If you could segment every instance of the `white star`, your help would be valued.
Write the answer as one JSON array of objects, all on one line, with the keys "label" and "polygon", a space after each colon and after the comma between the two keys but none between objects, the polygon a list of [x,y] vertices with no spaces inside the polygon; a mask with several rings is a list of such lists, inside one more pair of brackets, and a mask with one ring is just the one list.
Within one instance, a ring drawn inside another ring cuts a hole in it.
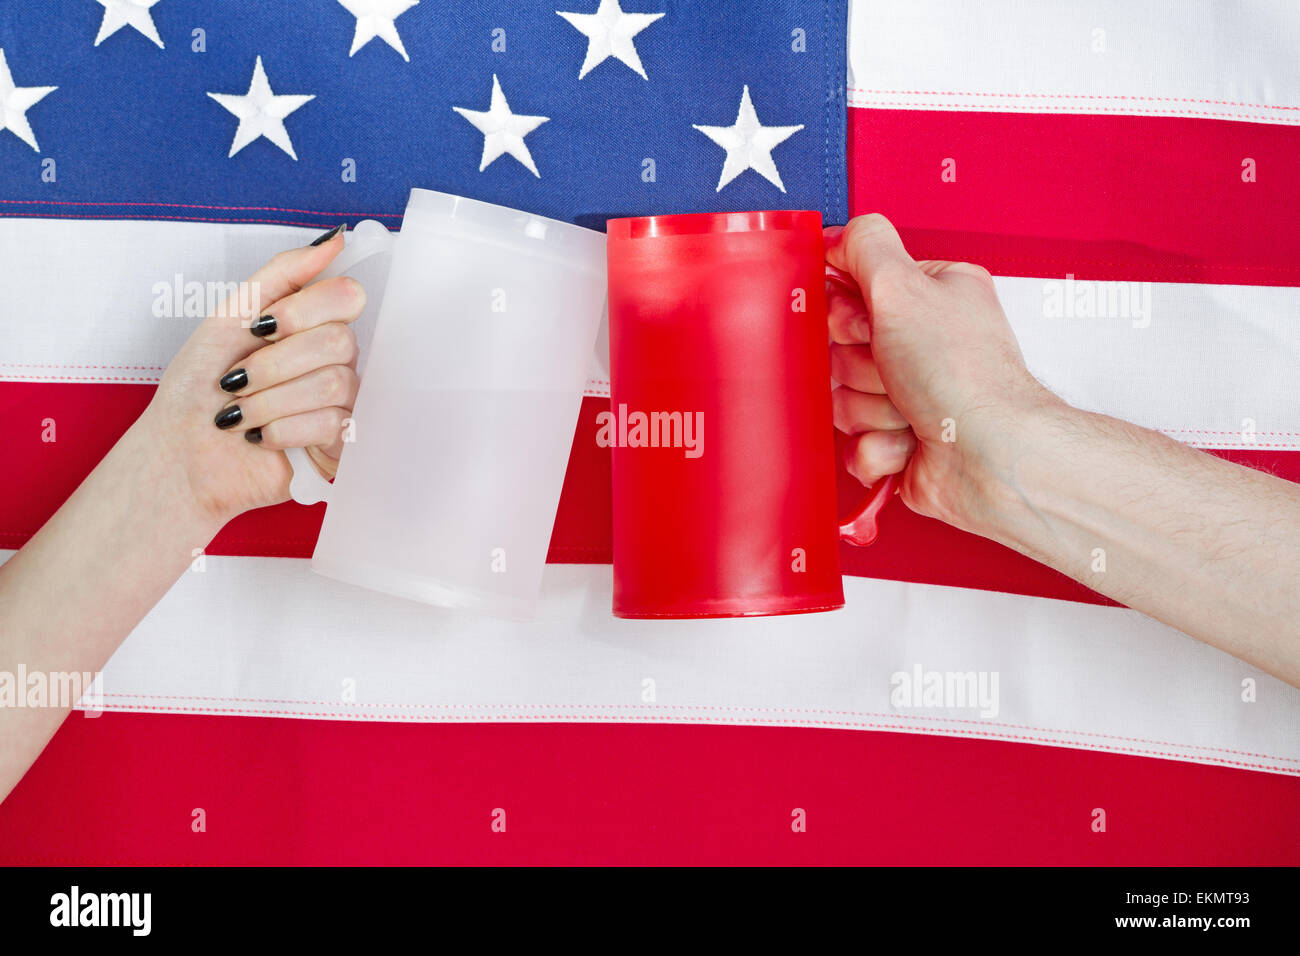
[{"label": "white star", "polygon": [[34,150],[39,152],[37,141],[25,115],[27,110],[58,87],[15,87],[2,47],[0,50],[0,131],[7,128]]},{"label": "white star", "polygon": [[353,55],[371,40],[380,37],[409,63],[409,59],[394,21],[413,6],[418,5],[418,0],[338,0],[349,13],[355,15],[357,22],[349,56]]},{"label": "white star", "polygon": [[504,153],[508,153],[540,179],[540,174],[524,141],[524,137],[550,118],[512,114],[497,77],[494,73],[490,106],[487,112],[473,111],[457,107],[452,108],[483,133],[485,138],[480,168],[480,172]]},{"label": "white star", "polygon": [[643,78],[648,80],[632,39],[652,23],[664,16],[664,13],[649,14],[627,13],[621,9],[619,0],[600,0],[598,10],[593,15],[556,11],[559,15],[588,38],[588,47],[579,78],[585,77],[593,68],[612,56],[624,63]]},{"label": "white star", "polygon": [[123,27],[129,25],[156,44],[160,49],[164,47],[149,10],[161,0],[97,0],[105,9],[104,15],[99,32],[94,44],[96,47]]},{"label": "white star", "polygon": [[264,136],[294,159],[298,160],[284,125],[284,118],[314,98],[314,95],[275,95],[272,91],[260,57],[258,55],[249,91],[244,95],[211,93],[207,94],[240,120],[229,155],[233,156],[246,146],[260,137]]},{"label": "white star", "polygon": [[772,149],[803,128],[804,125],[764,127],[757,118],[748,90],[745,85],[735,125],[728,127],[692,126],[728,151],[717,189],[719,191],[747,169],[753,169],[784,192],[786,192],[771,153]]}]

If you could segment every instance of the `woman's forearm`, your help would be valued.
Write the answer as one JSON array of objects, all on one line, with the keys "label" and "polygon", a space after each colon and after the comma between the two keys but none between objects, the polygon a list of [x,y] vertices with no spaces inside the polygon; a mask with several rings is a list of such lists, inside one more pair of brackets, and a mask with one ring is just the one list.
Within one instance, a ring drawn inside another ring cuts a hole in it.
[{"label": "woman's forearm", "polygon": [[985,479],[985,504],[972,528],[1063,572],[1115,600],[1146,613],[1300,687],[1300,534],[1300,498],[1293,484],[1259,471],[1243,468],[1138,426],[1052,402],[1028,411],[1013,440],[1006,442]]},{"label": "woman's forearm", "polygon": [[[0,670],[16,678],[21,670],[52,689],[51,675],[98,673],[117,647],[192,562],[194,549],[205,547],[224,522],[224,517],[205,513],[191,493],[185,471],[151,435],[150,411],[145,412],[43,528],[0,569]],[[28,687],[15,686],[13,705],[0,706],[0,800],[12,789],[67,715],[69,702],[28,694]]]},{"label": "woman's forearm", "polygon": [[[279,253],[198,325],[166,371],[148,408],[44,527],[0,571],[0,680],[24,672],[49,686],[51,676],[95,674],[226,522],[243,511],[287,501],[291,471],[283,449],[306,446],[317,463],[337,461],[357,387],[355,338],[348,325],[365,309],[365,290],[348,276],[315,281],[345,245],[340,225],[305,246]],[[0,801],[11,790],[60,724],[73,701],[60,699],[33,706],[0,706]],[[24,704],[40,698],[16,686]]]}]

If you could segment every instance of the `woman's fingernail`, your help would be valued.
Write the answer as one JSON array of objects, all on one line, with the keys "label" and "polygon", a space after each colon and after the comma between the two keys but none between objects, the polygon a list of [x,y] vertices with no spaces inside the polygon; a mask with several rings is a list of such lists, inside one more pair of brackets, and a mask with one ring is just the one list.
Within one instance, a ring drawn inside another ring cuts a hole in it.
[{"label": "woman's fingernail", "polygon": [[226,373],[219,381],[219,387],[226,392],[235,392],[246,387],[248,383],[248,377],[245,369],[239,368]]},{"label": "woman's fingernail", "polygon": [[260,444],[263,438],[261,427],[246,430],[245,435],[246,440],[254,444]]},{"label": "woman's fingernail", "polygon": [[238,405],[231,405],[222,409],[214,418],[214,422],[217,427],[223,429],[227,429],[234,426],[242,421],[242,411]]},{"label": "woman's fingernail", "polygon": [[263,338],[275,333],[277,326],[277,321],[272,315],[262,315],[257,318],[250,327],[250,331],[254,336]]},{"label": "woman's fingernail", "polygon": [[824,227],[823,234],[824,240],[828,242],[837,240],[844,231],[844,226],[840,225]]},{"label": "woman's fingernail", "polygon": [[327,242],[344,230],[347,224],[341,224],[327,231],[310,243],[312,247],[318,246]]}]

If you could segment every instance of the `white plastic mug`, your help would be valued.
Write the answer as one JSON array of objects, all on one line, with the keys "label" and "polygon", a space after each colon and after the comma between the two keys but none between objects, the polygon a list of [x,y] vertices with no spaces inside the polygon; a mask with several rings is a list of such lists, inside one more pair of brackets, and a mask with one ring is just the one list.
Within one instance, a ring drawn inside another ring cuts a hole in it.
[{"label": "white plastic mug", "polygon": [[[370,222],[359,223],[331,274],[355,270],[367,257],[392,254],[370,348],[363,315],[361,385],[334,483],[320,477],[301,448],[289,455],[295,471],[291,494],[299,503],[329,502],[312,561],[312,570],[337,579],[424,602],[515,618],[529,618],[534,610],[591,356],[605,305],[605,236],[593,230],[453,195],[415,188],[411,193],[399,237]],[[381,290],[367,288],[372,303]]]}]

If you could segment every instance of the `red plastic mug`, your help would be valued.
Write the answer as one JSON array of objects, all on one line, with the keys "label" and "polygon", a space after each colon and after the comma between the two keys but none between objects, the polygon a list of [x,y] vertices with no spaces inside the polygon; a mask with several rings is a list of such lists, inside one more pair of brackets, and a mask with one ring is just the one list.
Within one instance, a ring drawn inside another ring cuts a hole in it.
[{"label": "red plastic mug", "polygon": [[621,617],[685,618],[763,615],[830,610],[844,606],[838,541],[867,545],[876,536],[876,516],[896,484],[892,476],[878,483],[846,521],[838,521],[825,294],[826,271],[820,213],[813,211],[757,211],[611,219],[607,228],[612,408],[596,437],[612,450],[614,614]]}]

